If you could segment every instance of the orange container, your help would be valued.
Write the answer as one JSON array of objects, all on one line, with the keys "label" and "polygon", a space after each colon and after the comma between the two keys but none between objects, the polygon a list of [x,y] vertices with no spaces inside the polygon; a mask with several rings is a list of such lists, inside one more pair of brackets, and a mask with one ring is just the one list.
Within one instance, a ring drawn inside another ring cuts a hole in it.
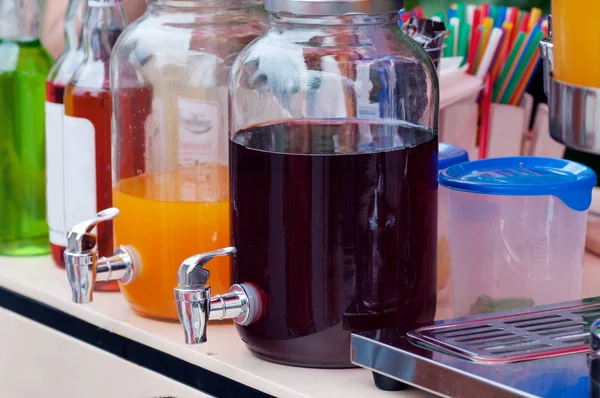
[{"label": "orange container", "polygon": [[552,0],[552,23],[554,51],[554,78],[559,81],[574,85],[589,87],[600,88],[600,32],[597,28],[598,18],[600,14],[600,0]]},{"label": "orange container", "polygon": [[[228,165],[201,165],[174,169],[170,171],[133,177],[119,181],[114,193],[114,205],[121,210],[120,216],[115,219],[115,233],[118,244],[123,244],[137,252],[141,267],[139,276],[134,282],[121,286],[121,290],[134,310],[141,315],[166,320],[178,320],[173,290],[177,283],[177,271],[182,261],[193,255],[229,246],[229,216]],[[210,262],[207,266],[211,273],[211,287],[214,295],[228,292],[231,283],[230,260],[226,257],[219,257]]]}]

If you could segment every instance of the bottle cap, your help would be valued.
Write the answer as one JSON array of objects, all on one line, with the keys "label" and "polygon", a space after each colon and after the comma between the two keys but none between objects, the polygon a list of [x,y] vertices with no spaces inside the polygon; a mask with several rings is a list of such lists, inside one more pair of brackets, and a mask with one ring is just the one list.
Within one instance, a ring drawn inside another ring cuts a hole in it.
[{"label": "bottle cap", "polygon": [[265,6],[266,10],[273,13],[289,13],[299,15],[326,16],[338,16],[350,14],[370,14],[379,13],[396,12],[404,7],[404,0],[265,0]]}]

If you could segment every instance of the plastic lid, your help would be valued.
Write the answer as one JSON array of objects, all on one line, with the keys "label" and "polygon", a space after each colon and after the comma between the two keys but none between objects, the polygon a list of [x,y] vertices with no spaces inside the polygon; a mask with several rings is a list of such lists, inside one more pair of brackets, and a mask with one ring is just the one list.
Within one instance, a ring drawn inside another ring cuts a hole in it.
[{"label": "plastic lid", "polygon": [[349,14],[366,14],[377,13],[394,12],[398,11],[404,7],[404,0],[265,0],[265,10],[276,13],[282,12],[300,15],[323,16],[335,16]]},{"label": "plastic lid", "polygon": [[534,157],[508,157],[473,161],[452,166],[441,172],[440,177],[440,184],[450,189],[481,194],[513,196],[538,196],[551,195],[557,197],[570,208],[577,211],[583,211],[588,210],[592,200],[592,191],[597,181],[595,172],[588,167],[578,163],[561,159]]},{"label": "plastic lid", "polygon": [[438,170],[443,170],[453,165],[469,161],[468,152],[464,149],[460,147],[442,143],[439,143],[438,168]]}]

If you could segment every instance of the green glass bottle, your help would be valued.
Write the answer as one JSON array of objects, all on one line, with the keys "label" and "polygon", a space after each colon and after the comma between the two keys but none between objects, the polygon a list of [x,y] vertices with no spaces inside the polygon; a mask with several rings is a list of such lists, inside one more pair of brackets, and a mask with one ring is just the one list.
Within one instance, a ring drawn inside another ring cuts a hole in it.
[{"label": "green glass bottle", "polygon": [[53,62],[50,56],[40,43],[38,33],[38,6],[36,0],[0,0],[0,255],[29,256],[49,253],[48,232],[45,216],[45,81]]}]

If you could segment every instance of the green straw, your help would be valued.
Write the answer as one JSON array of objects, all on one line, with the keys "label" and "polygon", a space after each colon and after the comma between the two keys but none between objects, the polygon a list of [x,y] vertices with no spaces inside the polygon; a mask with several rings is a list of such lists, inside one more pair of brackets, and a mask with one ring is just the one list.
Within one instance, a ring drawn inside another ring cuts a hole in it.
[{"label": "green straw", "polygon": [[509,103],[526,70],[535,54],[538,44],[543,37],[543,31],[539,30],[534,33],[534,34],[523,54],[513,74],[513,76],[500,100],[500,103],[505,104]]},{"label": "green straw", "polygon": [[461,67],[467,63],[468,59],[469,42],[471,34],[471,27],[469,24],[465,23],[461,25],[459,34],[458,55],[463,57],[463,61]]},{"label": "green straw", "polygon": [[464,2],[457,2],[456,16],[459,18],[461,29],[466,23],[466,7]]},{"label": "green straw", "polygon": [[492,23],[492,27],[496,26],[495,25],[495,21],[497,17],[497,11],[498,11],[496,6],[490,6],[489,11],[489,17],[491,17],[493,21]]},{"label": "green straw", "polygon": [[475,66],[473,69],[473,74],[476,75],[479,67],[480,62],[482,58],[483,53],[485,50],[483,37],[485,37],[486,33],[486,28],[483,26],[479,26],[479,28],[478,28],[482,33],[482,38],[480,41],[479,46],[477,50],[475,62]]},{"label": "green straw", "polygon": [[454,26],[450,25],[449,24],[448,28],[450,32],[448,36],[445,41],[446,48],[445,46],[444,51],[444,57],[451,57],[453,56],[454,46],[455,34],[455,30]]},{"label": "green straw", "polygon": [[522,46],[526,38],[526,32],[520,32],[514,45],[510,53],[499,77],[494,87],[493,96],[493,102],[498,103],[505,87],[508,84],[507,79],[510,73],[513,68],[519,54]]}]

